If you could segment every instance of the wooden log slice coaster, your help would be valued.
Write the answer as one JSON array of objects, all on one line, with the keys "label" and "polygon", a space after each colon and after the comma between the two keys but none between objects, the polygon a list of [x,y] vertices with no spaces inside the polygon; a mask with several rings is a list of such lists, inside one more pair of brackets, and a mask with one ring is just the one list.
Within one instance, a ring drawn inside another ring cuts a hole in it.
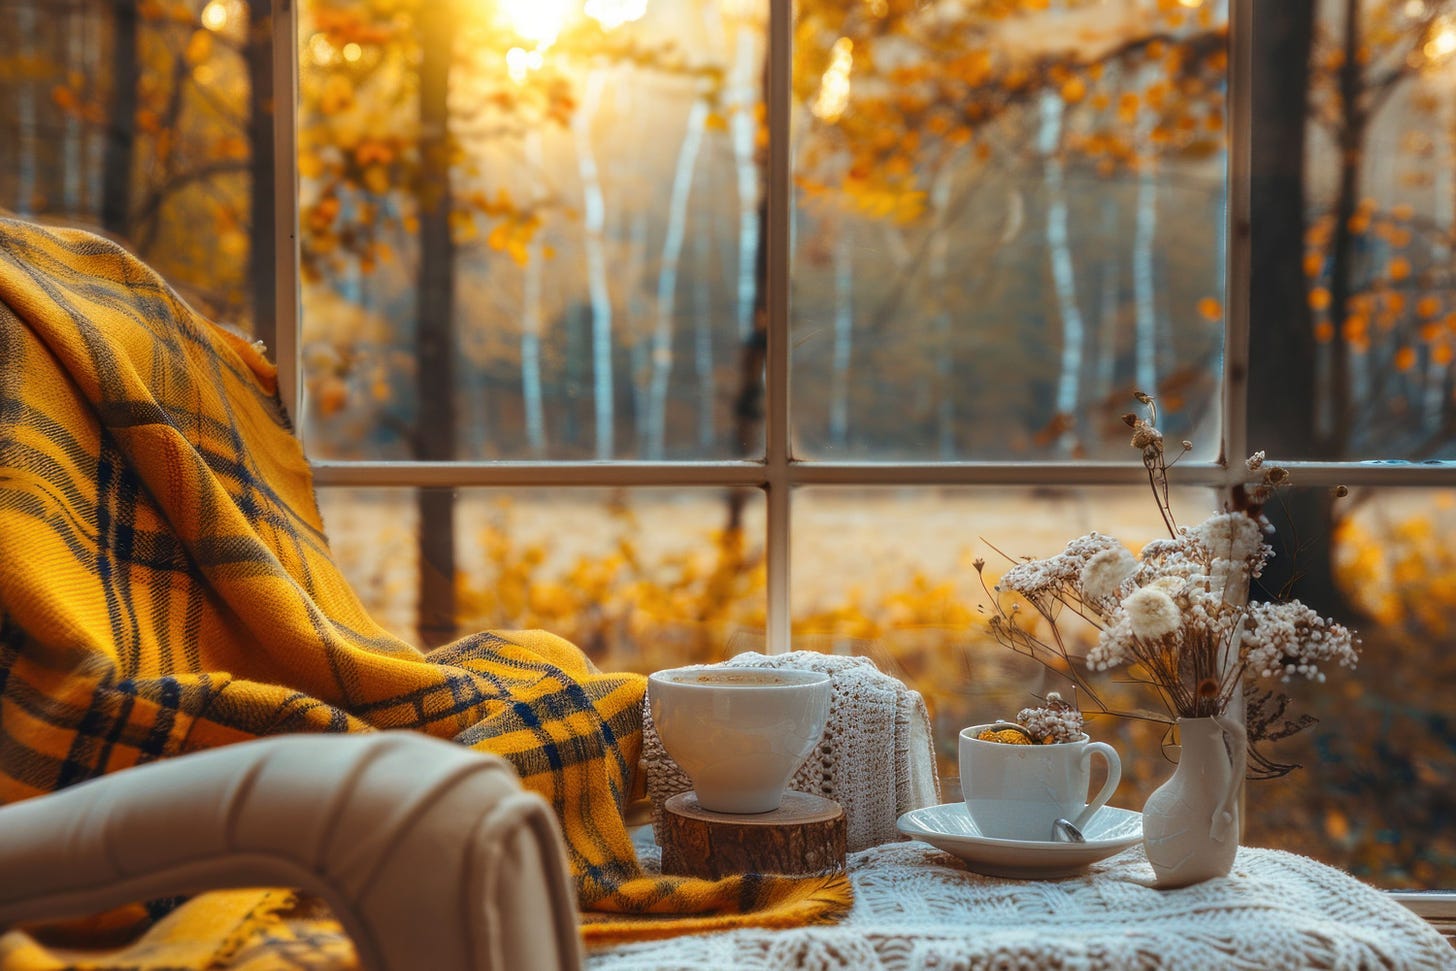
[{"label": "wooden log slice coaster", "polygon": [[752,873],[809,874],[844,869],[846,856],[846,819],[841,805],[821,796],[789,790],[777,810],[759,814],[731,814],[708,811],[700,806],[695,792],[678,793],[665,801],[657,837],[662,849],[663,873],[716,879],[733,874]]}]

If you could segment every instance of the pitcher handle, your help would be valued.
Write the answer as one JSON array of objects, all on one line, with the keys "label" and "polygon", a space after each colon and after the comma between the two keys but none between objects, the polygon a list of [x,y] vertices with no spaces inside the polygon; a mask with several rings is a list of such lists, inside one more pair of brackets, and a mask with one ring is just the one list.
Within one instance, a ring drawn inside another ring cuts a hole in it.
[{"label": "pitcher handle", "polygon": [[1235,839],[1238,835],[1229,833],[1235,823],[1237,803],[1246,771],[1247,749],[1247,733],[1240,719],[1224,715],[1213,716],[1214,722],[1221,728],[1227,740],[1231,769],[1231,777],[1227,792],[1222,802],[1216,809],[1211,821],[1210,836],[1216,841],[1225,843],[1232,835]]}]

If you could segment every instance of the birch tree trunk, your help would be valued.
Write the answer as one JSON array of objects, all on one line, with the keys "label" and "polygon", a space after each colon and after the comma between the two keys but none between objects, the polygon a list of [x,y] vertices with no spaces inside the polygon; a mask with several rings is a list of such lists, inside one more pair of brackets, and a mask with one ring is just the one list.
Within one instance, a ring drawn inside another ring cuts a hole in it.
[{"label": "birch tree trunk", "polygon": [[684,137],[679,149],[669,201],[668,218],[658,279],[656,317],[651,347],[651,371],[645,458],[656,462],[664,457],[668,388],[673,362],[672,342],[676,307],[676,294],[693,178],[708,116],[708,104],[700,98],[691,108]]},{"label": "birch tree trunk", "polygon": [[[705,457],[712,454],[716,436],[715,421],[716,386],[714,368],[713,331],[714,319],[712,293],[712,241],[717,238],[717,232],[697,232],[693,238],[693,251],[696,269],[696,277],[693,288],[694,298],[694,371],[697,384],[698,406],[696,437],[699,455]],[[715,187],[710,182],[707,192],[711,198]],[[715,220],[713,228],[718,228]]]},{"label": "birch tree trunk", "polygon": [[853,302],[853,251],[851,234],[847,226],[841,224],[836,235],[834,254],[835,279],[834,294],[833,342],[831,352],[830,401],[828,437],[830,449],[841,456],[848,447],[848,431],[850,416],[850,376],[852,352],[854,309]]},{"label": "birch tree trunk", "polygon": [[1102,222],[1101,233],[1103,241],[1097,331],[1097,344],[1100,352],[1096,356],[1093,363],[1094,394],[1100,397],[1113,394],[1116,374],[1117,340],[1120,311],[1121,264],[1118,258],[1120,248],[1113,243],[1118,239],[1119,219],[1119,203],[1110,193],[1102,198]]},{"label": "birch tree trunk", "polygon": [[[951,286],[948,275],[949,227],[937,221],[929,256],[929,279],[931,292],[936,294],[936,312],[932,322],[934,356],[933,365],[936,420],[937,454],[941,461],[953,460],[956,451],[955,428],[953,325],[948,303]],[[946,163],[937,173],[932,183],[930,196],[932,212],[945,214],[950,201],[951,164]]]},{"label": "birch tree trunk", "polygon": [[[538,458],[544,456],[547,447],[541,369],[541,343],[544,264],[545,256],[541,236],[538,232],[533,235],[523,273],[523,297],[521,343],[521,373],[526,439],[531,454]],[[526,135],[525,152],[532,179],[542,170],[541,144],[539,132],[533,130]]]},{"label": "birch tree trunk", "polygon": [[[1137,389],[1156,396],[1158,385],[1157,351],[1160,331],[1156,298],[1155,263],[1157,219],[1157,163],[1155,159],[1146,159],[1138,176],[1132,266],[1134,298],[1134,370]],[[1139,140],[1146,145],[1151,123],[1143,125]]]},{"label": "birch tree trunk", "polygon": [[605,250],[605,204],[592,145],[591,129],[601,97],[605,79],[600,69],[592,69],[588,75],[582,101],[572,124],[584,199],[584,247],[586,255],[591,317],[591,335],[595,424],[595,455],[598,460],[610,460],[615,454],[614,378],[612,360],[613,309],[607,277]]},{"label": "birch tree trunk", "polygon": [[1081,391],[1080,381],[1084,355],[1085,325],[1077,300],[1075,273],[1068,228],[1069,216],[1064,187],[1061,154],[1063,103],[1058,94],[1047,92],[1041,98],[1041,121],[1038,144],[1042,156],[1047,200],[1046,235],[1058,314],[1061,322],[1062,347],[1055,399],[1056,415],[1066,424],[1058,446],[1063,453],[1071,453],[1079,439],[1077,414]]},{"label": "birch tree trunk", "polygon": [[760,195],[759,170],[755,149],[757,120],[755,108],[760,74],[755,65],[758,47],[756,30],[748,26],[739,26],[735,33],[735,58],[732,70],[729,99],[731,135],[739,204],[736,320],[738,341],[747,342],[754,327],[753,317],[756,297],[757,281],[755,270],[757,249],[759,244]]}]

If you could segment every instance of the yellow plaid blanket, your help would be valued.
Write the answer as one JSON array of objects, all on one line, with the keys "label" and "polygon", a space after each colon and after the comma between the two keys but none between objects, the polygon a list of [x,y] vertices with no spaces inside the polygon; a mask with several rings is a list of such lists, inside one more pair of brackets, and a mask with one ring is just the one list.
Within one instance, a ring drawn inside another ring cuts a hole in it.
[{"label": "yellow plaid blanket", "polygon": [[[138,763],[267,734],[411,729],[459,741],[510,758],[525,783],[555,806],[565,834],[589,943],[746,925],[777,926],[833,919],[848,905],[848,881],[749,876],[714,882],[646,875],[637,863],[621,812],[641,744],[642,677],[601,673],[571,644],[542,632],[482,633],[424,655],[374,623],[331,559],[305,458],[276,394],[274,369],[256,348],[195,314],[156,274],[124,250],[89,233],[44,228],[0,215],[0,803],[29,798]],[[81,966],[188,967],[242,954],[264,968],[270,940],[296,950],[307,936],[282,934],[274,917],[286,895],[259,891],[201,895],[154,923],[110,957],[89,957]],[[77,959],[52,947],[118,937],[125,914],[0,937],[0,969],[59,967]]]}]

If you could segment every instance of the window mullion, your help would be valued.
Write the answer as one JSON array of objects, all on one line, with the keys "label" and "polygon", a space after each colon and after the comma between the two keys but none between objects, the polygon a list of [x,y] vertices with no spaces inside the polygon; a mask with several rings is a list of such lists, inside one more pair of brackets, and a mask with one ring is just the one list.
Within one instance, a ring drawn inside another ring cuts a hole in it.
[{"label": "window mullion", "polygon": [[768,164],[765,279],[767,316],[765,446],[767,489],[767,651],[784,652],[790,645],[790,531],[791,483],[789,394],[790,346],[788,328],[790,246],[791,182],[791,69],[792,0],[769,0],[767,87]]},{"label": "window mullion", "polygon": [[1235,0],[1230,9],[1228,103],[1228,150],[1225,224],[1224,383],[1222,398],[1223,457],[1229,468],[1229,487],[1242,479],[1243,461],[1249,453],[1247,421],[1247,388],[1249,365],[1250,253],[1251,249],[1250,212],[1252,93],[1251,31],[1256,30],[1252,0]]}]

